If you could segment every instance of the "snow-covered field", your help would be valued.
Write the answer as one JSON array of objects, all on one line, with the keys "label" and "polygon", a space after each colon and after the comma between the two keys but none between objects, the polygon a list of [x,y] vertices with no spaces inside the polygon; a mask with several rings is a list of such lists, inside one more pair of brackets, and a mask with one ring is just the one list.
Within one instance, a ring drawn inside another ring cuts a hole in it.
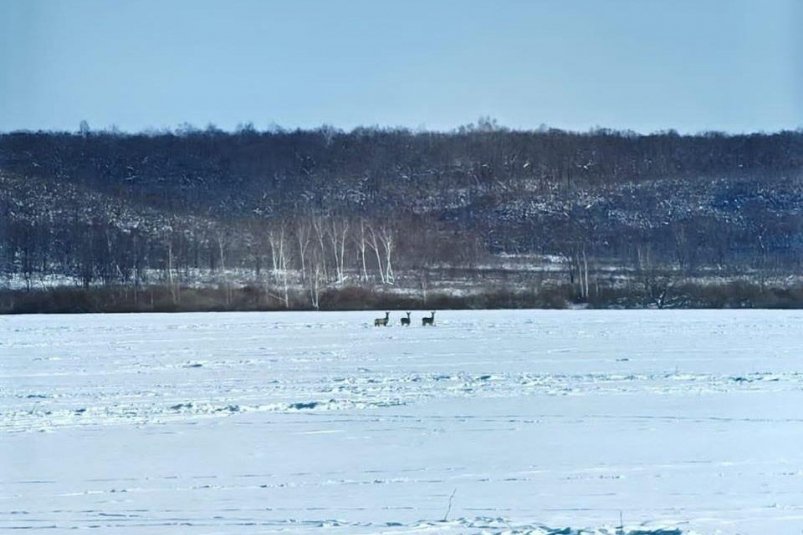
[{"label": "snow-covered field", "polygon": [[402,328],[395,313],[390,328],[373,328],[373,313],[267,313],[102,315],[0,317],[0,529],[46,529],[50,534],[95,527],[99,533],[549,533],[561,527],[561,533],[617,533],[621,511],[625,532],[654,533],[801,534],[803,520],[803,312],[768,311],[440,311],[435,328],[423,328],[416,312],[412,328]]}]

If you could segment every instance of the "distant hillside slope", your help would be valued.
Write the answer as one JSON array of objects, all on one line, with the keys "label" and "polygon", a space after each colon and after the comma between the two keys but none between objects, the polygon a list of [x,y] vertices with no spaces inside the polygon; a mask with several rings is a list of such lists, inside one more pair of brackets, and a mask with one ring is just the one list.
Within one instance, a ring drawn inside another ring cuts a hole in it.
[{"label": "distant hillside slope", "polygon": [[795,275],[801,273],[803,242],[803,132],[742,135],[707,134],[683,137],[672,132],[647,135],[601,131],[583,134],[558,131],[516,132],[484,124],[451,133],[417,133],[396,129],[285,131],[259,132],[249,128],[230,134],[214,129],[134,135],[100,132],[81,135],[62,133],[13,133],[0,135],[0,271],[8,276],[52,273],[73,276],[85,284],[138,282],[149,272],[238,269],[261,273],[293,270],[304,282],[313,278],[324,285],[349,279],[386,285],[428,266],[469,266],[491,262],[497,254],[554,256],[564,259],[573,282],[601,265],[635,269],[661,267],[691,276],[704,273]]}]

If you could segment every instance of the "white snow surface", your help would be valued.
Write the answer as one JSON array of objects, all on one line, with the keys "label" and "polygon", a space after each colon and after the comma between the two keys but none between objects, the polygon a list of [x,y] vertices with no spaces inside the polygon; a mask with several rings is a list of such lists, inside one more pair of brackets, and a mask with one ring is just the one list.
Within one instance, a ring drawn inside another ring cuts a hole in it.
[{"label": "white snow surface", "polygon": [[87,528],[110,534],[396,533],[731,534],[801,534],[803,525],[803,311],[569,311],[438,311],[434,328],[420,326],[421,311],[413,313],[413,327],[399,326],[400,313],[391,314],[392,327],[373,327],[373,319],[383,313],[239,313],[0,316],[0,530],[30,529],[58,533]]}]

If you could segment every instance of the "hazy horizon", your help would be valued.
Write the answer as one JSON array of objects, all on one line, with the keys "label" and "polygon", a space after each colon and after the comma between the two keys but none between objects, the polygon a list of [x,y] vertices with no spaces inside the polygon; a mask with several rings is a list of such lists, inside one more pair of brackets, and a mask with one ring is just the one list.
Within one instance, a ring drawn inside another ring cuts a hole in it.
[{"label": "hazy horizon", "polygon": [[[404,130],[412,133],[453,134],[459,133],[463,129],[473,129],[481,131],[476,120],[447,129],[438,129],[422,127],[411,127],[403,125],[358,125],[349,128],[323,123],[317,126],[296,127],[273,124],[262,127],[255,125],[250,121],[227,128],[223,128],[213,123],[198,125],[186,122],[171,126],[149,127],[137,130],[122,129],[115,125],[98,126],[87,124],[90,134],[110,134],[126,136],[135,136],[179,135],[191,133],[205,133],[211,131],[226,134],[235,134],[245,131],[251,130],[259,134],[276,133],[291,133],[297,131],[309,132],[324,129],[331,129],[336,132],[348,134],[361,130],[374,130],[387,131]],[[683,131],[672,128],[668,128],[649,131],[637,131],[630,129],[620,129],[603,126],[594,126],[583,130],[577,129],[562,128],[544,124],[529,128],[513,128],[497,122],[496,131],[528,133],[545,133],[557,131],[565,133],[583,135],[603,132],[626,136],[630,135],[645,136],[671,134],[687,137],[714,135],[736,136],[769,135],[803,131],[803,126],[792,128],[782,128],[775,130],[734,131],[716,130]],[[0,130],[0,135],[25,133],[68,134],[80,134],[80,122],[76,128],[52,129],[40,129],[22,128],[11,130]]]}]

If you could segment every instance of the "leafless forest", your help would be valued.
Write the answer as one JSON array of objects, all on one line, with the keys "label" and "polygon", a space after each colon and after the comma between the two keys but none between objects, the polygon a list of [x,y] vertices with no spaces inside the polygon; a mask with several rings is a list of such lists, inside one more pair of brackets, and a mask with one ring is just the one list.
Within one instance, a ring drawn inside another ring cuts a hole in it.
[{"label": "leafless forest", "polygon": [[229,134],[212,126],[135,134],[92,130],[85,123],[77,133],[19,132],[0,135],[0,311],[175,310],[241,309],[579,306],[620,307],[800,307],[803,303],[801,260],[803,249],[803,131],[744,135],[719,134],[681,135],[671,131],[648,135],[602,130],[579,134],[557,130],[512,131],[484,118],[477,123],[444,133],[377,128],[258,131],[248,124]]}]

